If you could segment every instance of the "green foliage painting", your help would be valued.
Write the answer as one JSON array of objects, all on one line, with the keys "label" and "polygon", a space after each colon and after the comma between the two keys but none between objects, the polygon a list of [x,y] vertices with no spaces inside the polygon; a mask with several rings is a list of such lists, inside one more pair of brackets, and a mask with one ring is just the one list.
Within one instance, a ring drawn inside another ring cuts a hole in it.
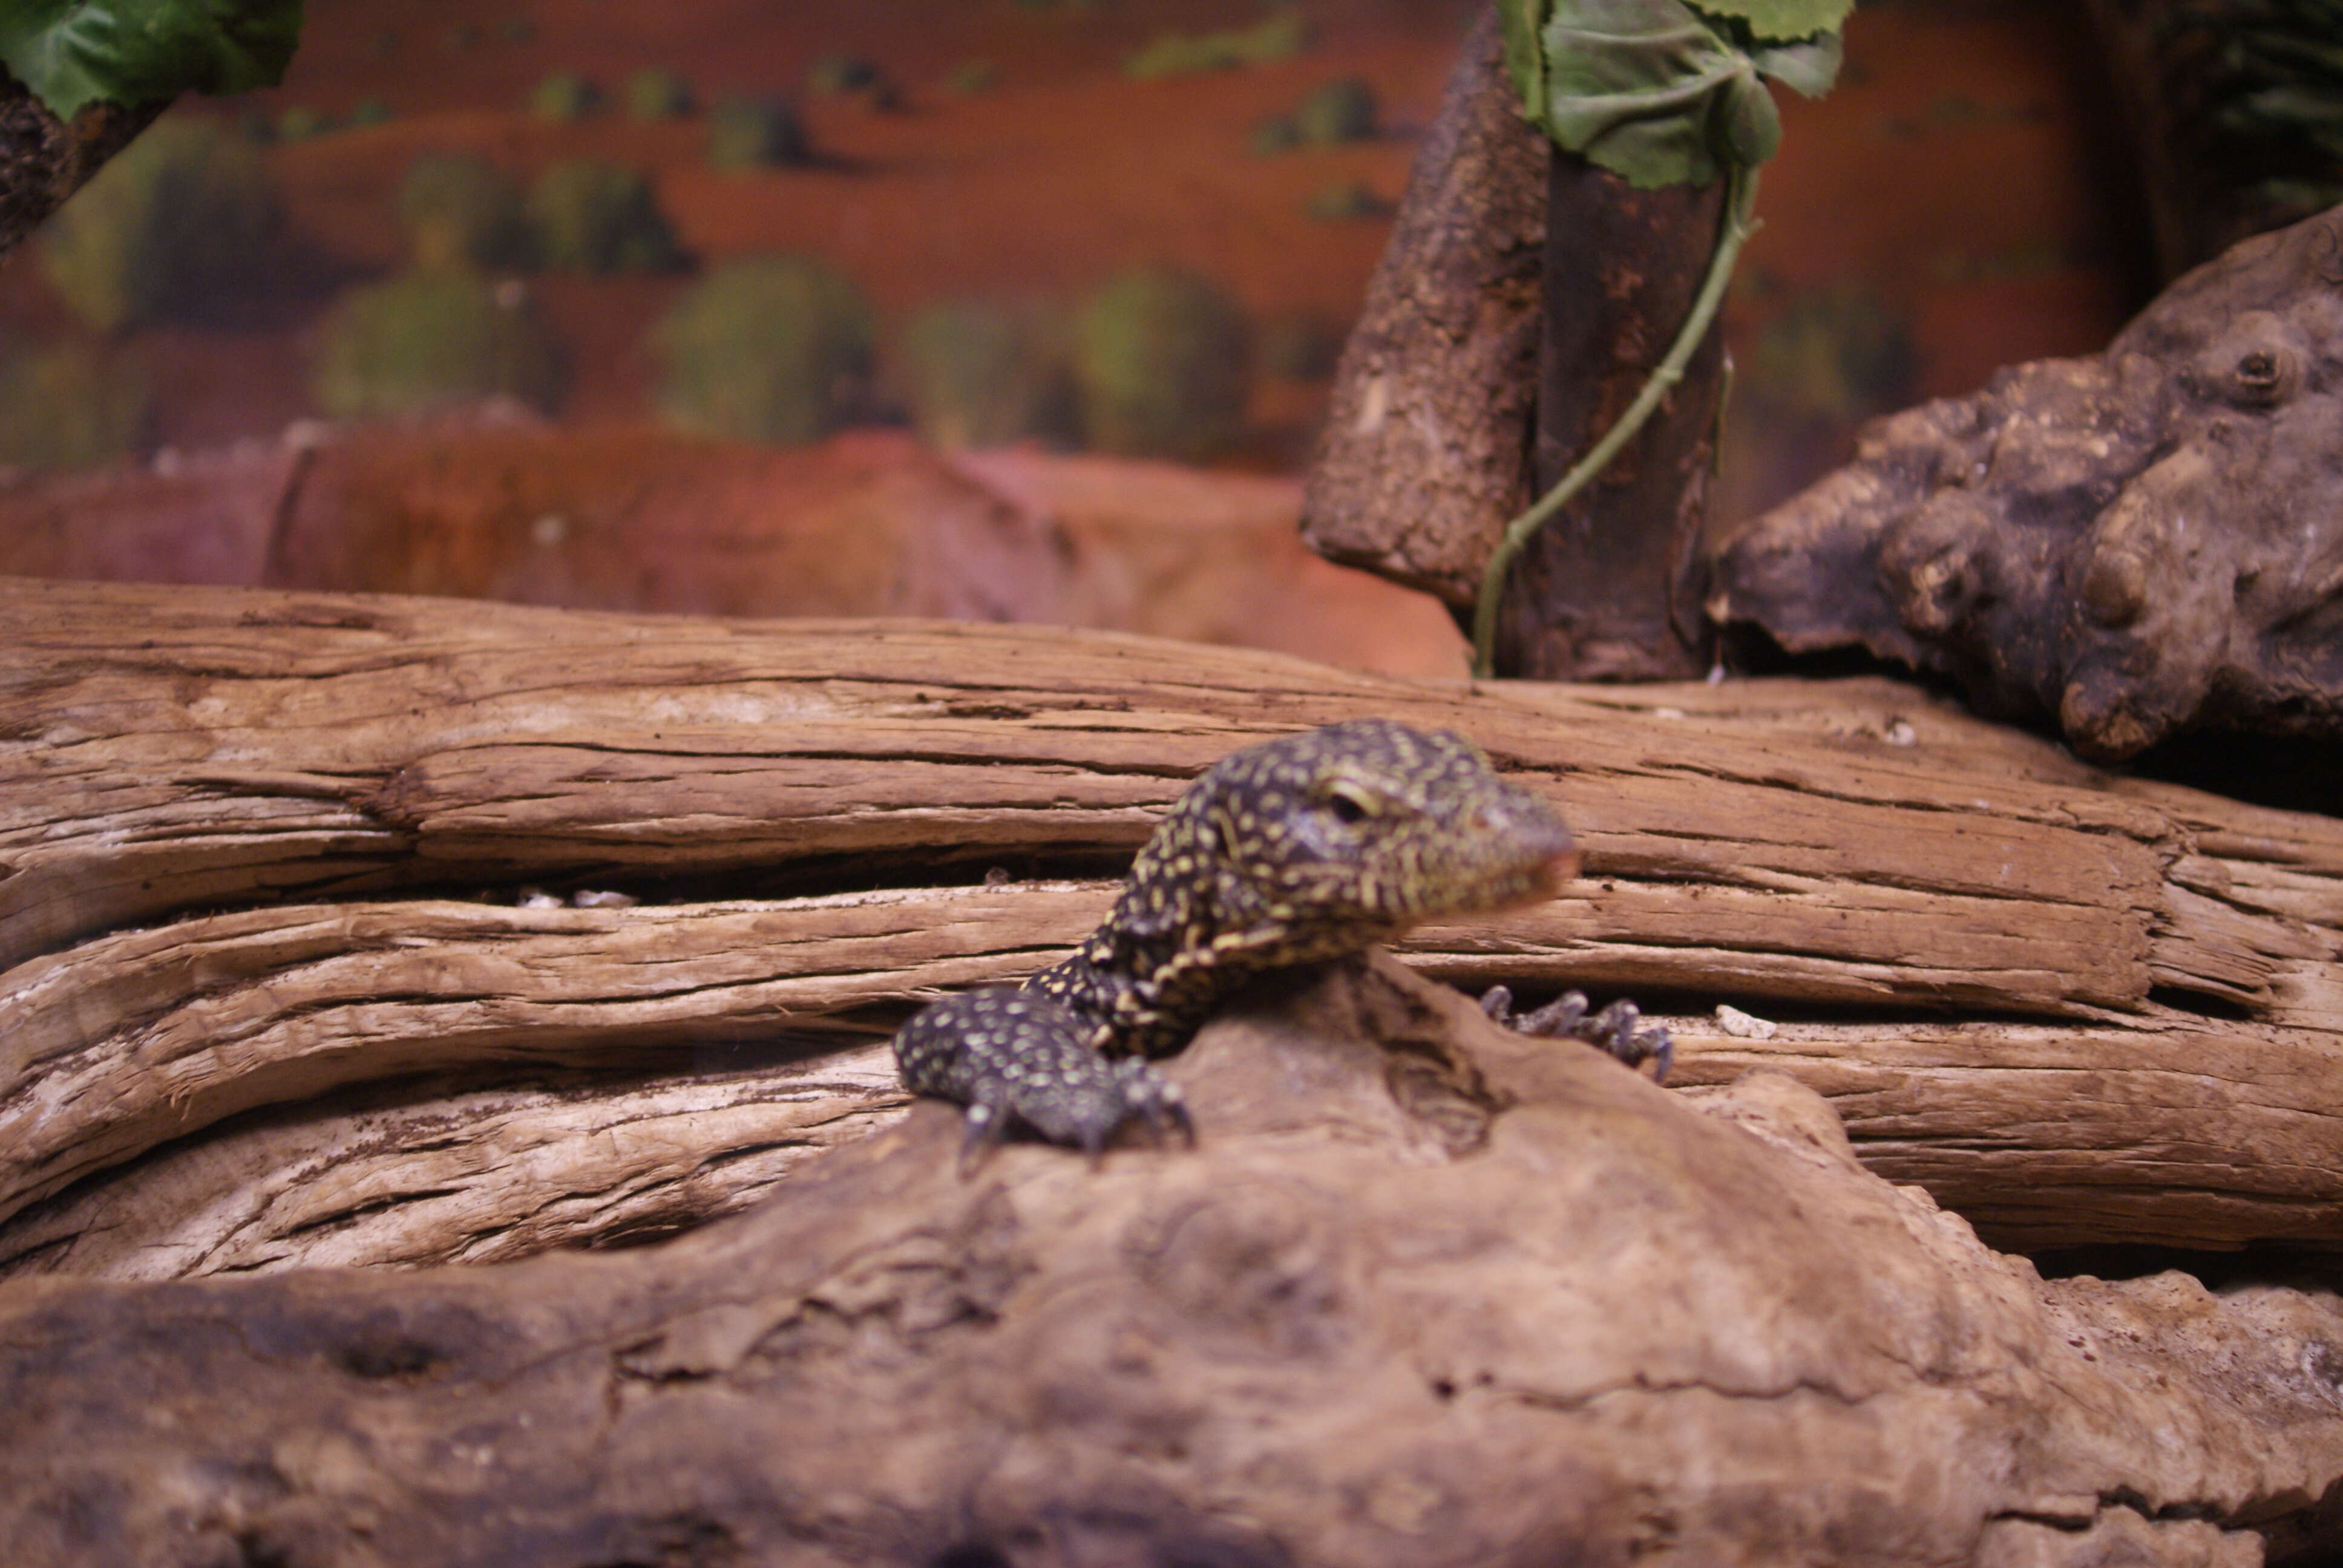
[{"label": "green foliage painting", "polygon": [[1085,301],[1075,325],[1075,371],[1084,437],[1094,449],[1122,455],[1200,459],[1227,446],[1240,427],[1250,386],[1249,325],[1239,304],[1219,285],[1193,274],[1150,268],[1124,275],[1104,285]]},{"label": "green foliage painting", "polygon": [[965,299],[931,305],[912,317],[903,332],[897,357],[916,428],[930,444],[943,448],[980,448],[1071,435],[1072,418],[1071,374],[1064,326],[1045,310]]},{"label": "green foliage painting", "polygon": [[336,417],[415,413],[504,395],[549,411],[558,400],[564,379],[560,349],[518,283],[490,284],[461,272],[417,272],[351,292],[337,306],[324,330],[312,389],[319,409]]},{"label": "green foliage painting", "polygon": [[861,395],[873,351],[871,308],[850,282],[819,259],[793,256],[745,258],[721,266],[681,297],[657,329],[657,345],[667,366],[659,405],[670,425],[697,433],[781,445],[810,444],[841,424]]},{"label": "green foliage painting", "polygon": [[548,167],[532,187],[525,203],[540,259],[548,267],[601,276],[669,269],[683,264],[683,252],[646,176],[638,170],[592,160],[570,160]]},{"label": "green foliage painting", "polygon": [[786,101],[777,98],[733,95],[717,100],[707,119],[707,158],[710,167],[730,171],[802,164],[811,161],[811,149],[802,121]]},{"label": "green foliage painting", "polygon": [[51,286],[85,324],[103,332],[118,332],[171,316],[197,311],[213,296],[238,284],[274,228],[277,206],[264,161],[249,143],[207,120],[166,118],[146,131],[60,209],[41,236],[39,259]]},{"label": "green foliage painting", "polygon": [[278,84],[296,47],[302,19],[302,0],[11,0],[0,8],[0,61],[58,117],[66,120],[93,101],[134,105],[165,101],[186,90],[225,95]]},{"label": "green foliage painting", "polygon": [[0,463],[40,468],[84,467],[125,457],[146,443],[154,419],[149,385],[137,365],[109,347],[79,339],[70,339],[33,350],[0,344]]},{"label": "green foliage painting", "polygon": [[417,158],[401,186],[397,208],[415,266],[428,270],[460,268],[519,271],[532,265],[535,249],[518,182],[490,163],[472,155],[433,153]]},{"label": "green foliage painting", "polygon": [[1252,27],[1202,34],[1162,34],[1123,61],[1124,73],[1131,78],[1144,80],[1272,63],[1301,53],[1311,42],[1310,25],[1297,11],[1282,7]]}]

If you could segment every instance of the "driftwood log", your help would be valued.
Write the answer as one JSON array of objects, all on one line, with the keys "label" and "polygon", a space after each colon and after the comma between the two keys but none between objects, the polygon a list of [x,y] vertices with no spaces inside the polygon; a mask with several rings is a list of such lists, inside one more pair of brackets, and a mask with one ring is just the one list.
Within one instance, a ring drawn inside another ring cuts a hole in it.
[{"label": "driftwood log", "polygon": [[[1502,920],[1416,933],[1407,955],[1440,979],[1735,1005],[1779,1025],[1764,1040],[1686,1018],[1680,1081],[1696,1089],[1775,1063],[1832,1098],[1874,1170],[1927,1187],[2006,1246],[2343,1241],[2343,827],[2094,769],[1887,682],[1483,689],[1374,678],[1267,656],[1104,636],[912,623],[737,623],[588,616],[434,601],[17,582],[5,584],[9,766],[0,779],[0,1253],[24,1269],[176,1273],[274,1259],[438,1261],[527,1250],[495,1235],[493,1191],[528,1184],[431,1112],[437,1073],[449,1092],[642,1099],[760,1064],[776,1087],[739,1090],[704,1161],[646,1156],[643,1205],[612,1201],[611,1234],[672,1227],[764,1187],[772,1171],[739,1150],[820,1145],[901,1110],[869,1046],[920,998],[1028,972],[1066,950],[1104,911],[1119,866],[1190,776],[1244,742],[1369,712],[1460,729],[1558,803],[1586,847],[1587,876],[1564,900]],[[578,1149],[542,1134],[538,1198],[578,1220],[614,1127],[637,1116],[617,1102],[577,1110]],[[635,892],[635,909],[514,908],[522,883]],[[268,1169],[307,1161],[338,1173],[269,1221]],[[249,1181],[250,1254],[193,1171],[211,1160],[219,1203]],[[365,1180],[333,1152],[362,1145],[382,1163]],[[497,1113],[561,1120],[543,1098]],[[428,1155],[402,1187],[393,1150]]]},{"label": "driftwood log", "polygon": [[546,1258],[508,1270],[328,1273],[143,1288],[52,1279],[0,1289],[0,1386],[17,1456],[0,1489],[0,1537],[13,1563],[1620,1563],[1659,1551],[1693,1562],[2242,1565],[2335,1543],[2317,1501],[2343,1473],[2343,1312],[2332,1296],[2268,1288],[2211,1295],[2186,1276],[2046,1282],[1917,1194],[1861,1171],[1821,1100],[1778,1074],[1747,1080],[1701,1111],[1592,1054],[1501,1032],[1463,999],[1377,960],[1255,994],[1173,1065],[1212,1134],[1202,1154],[1115,1153],[1096,1173],[1055,1151],[1011,1146],[975,1181],[951,1175],[954,1117],[940,1105],[821,1163],[753,1215],[645,1252]]},{"label": "driftwood log", "polygon": [[2343,209],[2247,242],[2173,285],[2099,356],[2006,368],[1976,395],[1923,405],[1868,427],[1855,461],[1734,535],[1712,562],[1710,613],[1717,621],[1752,623],[1794,652],[1853,648],[1951,675],[1993,711],[2052,717],[2079,750],[2117,759],[2193,729],[2343,738],[2343,533],[2335,454],[2343,334],[2335,302],[2343,276]]},{"label": "driftwood log", "polygon": [[[1130,637],[906,622],[751,623],[585,615],[429,600],[35,582],[0,579],[0,1262],[1,1556],[11,1562],[1511,1562],[1673,1545],[1698,1561],[2237,1563],[2334,1549],[2343,1441],[2343,1314],[2321,1290],[2043,1278],[1983,1246],[2243,1249],[2323,1275],[2343,1224],[2343,825],[2102,772],[1886,681],[1468,689]],[[1572,820],[1588,875],[1546,909],[1415,935],[1403,958],[1433,978],[1677,999],[1681,1091],[1663,1092],[1574,1045],[1520,1040],[1383,960],[1265,990],[1172,1064],[1199,1110],[1200,1152],[1117,1151],[1097,1177],[1055,1151],[1011,1146],[972,1183],[951,1176],[951,1113],[902,1102],[878,1036],[921,997],[1045,965],[1100,918],[1120,864],[1196,770],[1252,739],[1368,712],[1463,729]],[[522,905],[521,886],[631,892],[635,907]],[[508,1269],[317,1274],[312,1265],[513,1261]]]}]

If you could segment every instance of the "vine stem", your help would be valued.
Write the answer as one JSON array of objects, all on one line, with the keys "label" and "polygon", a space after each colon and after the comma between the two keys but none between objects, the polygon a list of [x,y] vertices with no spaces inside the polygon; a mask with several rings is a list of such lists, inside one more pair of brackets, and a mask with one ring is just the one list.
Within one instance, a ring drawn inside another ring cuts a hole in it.
[{"label": "vine stem", "polygon": [[1473,674],[1477,679],[1493,678],[1498,608],[1512,562],[1539,528],[1584,488],[1641,429],[1678,381],[1716,316],[1742,246],[1752,233],[1757,179],[1756,166],[1736,163],[1730,165],[1724,216],[1708,269],[1686,318],[1660,364],[1653,370],[1633,403],[1599,441],[1548,491],[1507,525],[1484,573],[1476,600],[1473,628]]}]

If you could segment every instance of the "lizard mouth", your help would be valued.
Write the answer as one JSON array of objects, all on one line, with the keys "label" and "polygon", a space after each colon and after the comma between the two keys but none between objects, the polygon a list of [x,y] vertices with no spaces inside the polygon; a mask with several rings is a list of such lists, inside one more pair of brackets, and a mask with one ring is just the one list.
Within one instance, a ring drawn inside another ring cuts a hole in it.
[{"label": "lizard mouth", "polygon": [[1562,849],[1539,863],[1531,873],[1526,901],[1541,901],[1557,897],[1564,885],[1577,877],[1581,869],[1581,858],[1575,847]]},{"label": "lizard mouth", "polygon": [[1511,896],[1493,900],[1477,907],[1487,912],[1503,912],[1529,908],[1558,897],[1564,885],[1578,876],[1582,865],[1578,850],[1574,847],[1565,847],[1531,863],[1526,870],[1517,872]]}]

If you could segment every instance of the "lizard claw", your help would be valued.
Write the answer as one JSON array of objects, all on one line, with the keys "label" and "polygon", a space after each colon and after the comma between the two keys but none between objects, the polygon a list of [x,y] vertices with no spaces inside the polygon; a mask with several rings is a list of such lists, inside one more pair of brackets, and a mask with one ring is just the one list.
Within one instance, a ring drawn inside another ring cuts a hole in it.
[{"label": "lizard claw", "polygon": [[1195,1149],[1197,1141],[1193,1121],[1179,1087],[1144,1059],[1129,1058],[1116,1063],[1115,1071],[1128,1114],[1135,1113],[1144,1119],[1157,1145],[1163,1144],[1169,1132],[1177,1131],[1187,1149]]},{"label": "lizard claw", "polygon": [[1544,1007],[1519,1016],[1513,1012],[1511,990],[1499,984],[1483,994],[1480,1005],[1493,1020],[1527,1034],[1548,1038],[1574,1038],[1595,1045],[1634,1070],[1648,1060],[1654,1066],[1654,1082],[1664,1082],[1673,1060],[1673,1038],[1664,1025],[1644,1021],[1635,1002],[1622,997],[1590,1017],[1588,998],[1577,990],[1568,990]]},{"label": "lizard claw", "polygon": [[968,1104],[963,1122],[963,1136],[958,1160],[958,1172],[963,1181],[972,1175],[990,1152],[1001,1141],[1011,1119],[1003,1107],[978,1100]]}]

